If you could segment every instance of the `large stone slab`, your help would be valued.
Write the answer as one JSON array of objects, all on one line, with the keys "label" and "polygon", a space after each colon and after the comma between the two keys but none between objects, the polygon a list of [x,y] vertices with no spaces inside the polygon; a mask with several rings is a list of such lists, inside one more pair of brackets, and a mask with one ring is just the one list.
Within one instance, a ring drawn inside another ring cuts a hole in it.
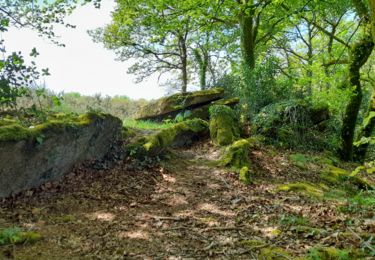
[{"label": "large stone slab", "polygon": [[215,88],[207,90],[193,92],[189,92],[184,94],[176,94],[163,98],[162,98],[150,103],[141,109],[137,119],[140,120],[146,120],[161,121],[168,118],[173,119],[176,115],[182,111],[187,110],[193,110],[211,103],[211,102],[219,100],[224,97],[224,89],[220,88]]},{"label": "large stone slab", "polygon": [[30,131],[23,129],[24,132],[22,136],[17,135],[11,136],[2,135],[2,140],[0,137],[0,197],[6,197],[24,190],[37,187],[45,182],[54,181],[59,179],[71,170],[74,165],[87,161],[102,159],[111,149],[118,144],[121,137],[121,133],[122,123],[120,119],[107,115],[88,114],[81,118],[82,120],[68,123],[56,121],[43,126],[38,126]]}]

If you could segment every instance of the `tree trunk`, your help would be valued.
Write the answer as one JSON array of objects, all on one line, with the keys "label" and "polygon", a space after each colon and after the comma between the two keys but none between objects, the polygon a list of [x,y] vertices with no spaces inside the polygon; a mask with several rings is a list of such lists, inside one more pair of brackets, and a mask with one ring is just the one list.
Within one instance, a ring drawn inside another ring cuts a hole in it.
[{"label": "tree trunk", "polygon": [[340,154],[343,160],[353,160],[353,144],[355,128],[358,115],[362,99],[362,90],[360,80],[360,70],[362,66],[366,63],[372,51],[374,45],[369,35],[365,35],[363,39],[354,45],[351,50],[351,60],[349,68],[349,86],[353,88],[350,99],[346,108],[345,113],[343,119],[343,123],[341,133],[341,139],[342,145],[341,149]]},{"label": "tree trunk", "polygon": [[368,0],[369,2],[370,12],[370,16],[372,32],[373,41],[375,44],[375,0]]},{"label": "tree trunk", "polygon": [[196,48],[198,49],[194,49],[194,55],[196,60],[198,64],[199,73],[199,77],[200,89],[205,91],[207,82],[206,83],[207,74],[209,59],[208,52],[203,49]]},{"label": "tree trunk", "polygon": [[182,79],[182,84],[181,93],[186,93],[187,91],[188,78],[187,63],[187,50],[186,41],[184,37],[180,37],[179,41],[180,45],[181,57],[181,61]]},{"label": "tree trunk", "polygon": [[[367,138],[372,136],[371,135],[375,127],[375,115],[374,117],[375,111],[375,88],[372,93],[372,97],[371,98],[369,107],[367,112],[365,116],[364,123],[361,129],[357,139],[359,142],[363,137]],[[355,150],[355,159],[362,162],[364,161],[369,145],[370,144],[366,143],[358,146]]]},{"label": "tree trunk", "polygon": [[239,16],[240,29],[241,35],[240,44],[241,42],[241,48],[243,59],[244,64],[247,70],[253,70],[255,66],[255,48],[254,25],[254,10],[252,9],[249,10],[249,1],[253,0],[246,0],[244,4],[242,4],[246,6],[242,10]]}]

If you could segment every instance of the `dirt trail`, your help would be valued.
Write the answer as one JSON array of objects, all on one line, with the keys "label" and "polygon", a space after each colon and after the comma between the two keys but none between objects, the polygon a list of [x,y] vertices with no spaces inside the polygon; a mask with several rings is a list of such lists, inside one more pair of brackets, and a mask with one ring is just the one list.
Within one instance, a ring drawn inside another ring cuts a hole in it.
[{"label": "dirt trail", "polygon": [[[122,164],[109,171],[94,171],[83,168],[77,170],[60,183],[46,185],[33,193],[26,193],[15,199],[2,202],[0,209],[0,226],[18,226],[37,231],[43,236],[43,240],[31,245],[10,246],[0,248],[0,258],[31,259],[231,259],[256,259],[260,249],[272,246],[281,247],[297,255],[305,254],[307,248],[320,241],[327,243],[332,240],[339,241],[338,236],[329,238],[334,231],[327,228],[327,224],[334,225],[336,229],[345,228],[342,217],[332,205],[302,198],[298,195],[274,193],[274,186],[269,180],[272,175],[272,159],[267,159],[267,175],[262,177],[268,180],[248,187],[238,182],[236,176],[226,170],[214,167],[210,163],[218,158],[219,151],[206,142],[185,150],[175,150],[169,160],[163,163],[164,167],[157,168],[151,171],[137,171],[130,169],[126,164]],[[278,226],[281,216],[286,214],[297,214],[311,219],[309,225],[316,227],[323,226],[328,233],[308,236],[302,233],[282,232]]]},{"label": "dirt trail", "polygon": [[168,259],[216,257],[239,258],[243,257],[249,259],[251,252],[242,246],[236,246],[238,240],[252,238],[252,230],[236,223],[236,206],[244,200],[244,194],[234,192],[235,188],[226,180],[225,171],[207,166],[207,162],[217,159],[218,151],[208,146],[198,146],[189,150],[179,150],[174,152],[174,158],[165,163],[165,167],[158,168],[156,172],[133,172],[121,165],[110,171],[90,171],[86,169],[78,169],[61,183],[46,185],[37,191],[26,193],[10,201],[5,201],[0,209],[0,223],[6,226],[16,225],[34,230],[43,235],[43,240],[31,245],[2,248],[4,258],[8,256],[18,259],[72,259],[76,258],[99,259]]}]

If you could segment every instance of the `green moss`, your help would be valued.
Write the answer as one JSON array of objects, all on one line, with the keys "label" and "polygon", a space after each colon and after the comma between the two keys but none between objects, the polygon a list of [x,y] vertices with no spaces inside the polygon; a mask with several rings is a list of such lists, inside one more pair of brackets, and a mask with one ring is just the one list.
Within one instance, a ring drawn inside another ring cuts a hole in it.
[{"label": "green moss", "polygon": [[170,112],[182,110],[194,105],[218,99],[223,97],[224,93],[224,89],[220,88],[213,88],[206,90],[193,92],[189,92],[182,94],[180,93],[159,99],[150,103],[142,108],[139,114],[139,119],[145,119],[152,118],[170,113]]},{"label": "green moss", "polygon": [[308,164],[311,160],[312,159],[302,154],[296,153],[298,154],[294,154],[290,155],[290,159],[294,164],[295,165],[301,169],[306,170],[304,169],[308,169]]},{"label": "green moss", "polygon": [[346,260],[357,259],[361,259],[362,256],[356,252],[349,250],[342,250],[332,247],[316,247],[318,248],[313,248],[309,250],[308,256],[307,259],[312,260]]},{"label": "green moss", "polygon": [[239,174],[239,180],[245,184],[251,184],[252,182],[251,178],[251,174],[248,167],[246,166],[244,167],[242,167]]},{"label": "green moss", "polygon": [[3,119],[0,119],[0,127],[9,125],[16,124],[17,122],[17,120],[5,118],[1,118]]},{"label": "green moss", "polygon": [[16,228],[11,228],[5,229],[0,231],[0,246],[5,245],[14,244],[33,243],[41,239],[41,235],[37,233],[29,231],[27,232],[23,232],[20,228],[14,227]]},{"label": "green moss", "polygon": [[147,156],[155,156],[174,143],[185,137],[182,136],[192,134],[198,135],[200,134],[204,135],[208,130],[208,124],[206,121],[199,119],[192,119],[175,124],[170,127],[161,130],[155,134],[139,138],[127,146],[127,149],[130,155],[135,157],[140,158]]},{"label": "green moss", "polygon": [[188,132],[197,133],[205,132],[208,128],[208,124],[206,121],[199,119],[192,119],[176,124],[171,127],[162,130],[156,134],[151,136],[147,137],[147,142],[143,146],[146,151],[150,152],[154,150],[157,150],[165,148],[171,145],[178,135],[184,133]]},{"label": "green moss", "polygon": [[282,185],[281,184],[278,188],[279,191],[295,192],[299,192],[305,194],[309,196],[316,197],[323,197],[324,193],[323,189],[320,187],[315,186],[312,184],[300,182],[301,183],[293,183]]},{"label": "green moss", "polygon": [[8,141],[15,141],[24,140],[34,136],[34,135],[33,131],[22,126],[17,124],[12,124],[14,125],[7,125],[0,127],[0,142],[3,141],[3,142]]},{"label": "green moss", "polygon": [[290,254],[283,249],[278,247],[271,247],[267,248],[263,248],[258,256],[258,259],[261,260],[277,260],[294,259]]},{"label": "green moss", "polygon": [[262,248],[267,246],[267,243],[261,240],[253,239],[251,240],[244,240],[240,242],[241,245],[245,247],[249,250],[254,250]]},{"label": "green moss", "polygon": [[346,182],[350,183],[360,189],[367,190],[373,190],[374,188],[372,184],[361,178],[357,176],[352,176],[351,173],[343,169],[336,167],[332,166],[328,166],[320,175],[321,178],[327,182],[334,185],[340,185]]},{"label": "green moss", "polygon": [[239,138],[239,129],[237,120],[234,111],[230,107],[223,105],[215,105],[210,107],[209,111],[210,115],[210,131],[211,139],[217,144],[222,146],[224,145],[228,145],[235,141],[235,140]]},{"label": "green moss", "polygon": [[237,170],[239,170],[250,165],[250,161],[249,154],[251,147],[251,145],[249,141],[245,139],[242,139],[235,142],[231,145],[225,148],[224,152],[219,162],[219,165],[227,167],[231,167]]},{"label": "green moss", "polygon": [[60,133],[69,129],[75,129],[81,127],[86,126],[90,124],[95,120],[101,120],[105,118],[109,118],[113,116],[104,114],[90,113],[85,114],[77,116],[78,115],[66,114],[58,113],[60,114],[53,114],[48,116],[47,121],[39,124],[27,127],[18,122],[17,123],[0,126],[0,142],[5,142],[25,140],[31,138],[36,138],[44,135],[51,132],[56,133]]}]

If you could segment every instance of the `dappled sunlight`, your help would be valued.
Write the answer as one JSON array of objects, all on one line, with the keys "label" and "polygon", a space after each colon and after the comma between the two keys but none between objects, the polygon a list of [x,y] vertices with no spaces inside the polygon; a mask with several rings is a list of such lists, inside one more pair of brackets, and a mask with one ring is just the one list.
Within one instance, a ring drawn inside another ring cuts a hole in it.
[{"label": "dappled sunlight", "polygon": [[112,213],[99,211],[97,212],[92,213],[85,215],[91,220],[97,220],[105,222],[110,222],[114,220],[116,216]]},{"label": "dappled sunlight", "polygon": [[150,240],[150,236],[148,232],[143,230],[136,230],[132,231],[120,232],[118,236],[119,238],[132,239],[146,240]]},{"label": "dappled sunlight", "polygon": [[165,202],[167,205],[174,206],[188,205],[189,204],[185,197],[185,196],[180,195],[176,194],[173,194],[173,195],[165,200]]},{"label": "dappled sunlight", "polygon": [[260,232],[266,237],[270,238],[274,238],[278,236],[281,232],[278,228],[277,226],[272,226],[262,227],[254,226],[253,229]]},{"label": "dappled sunlight", "polygon": [[176,183],[176,178],[173,177],[169,175],[163,173],[162,176],[163,180],[167,182],[174,183]]},{"label": "dappled sunlight", "polygon": [[201,203],[203,204],[199,204],[197,208],[202,211],[206,211],[211,213],[221,215],[227,217],[232,217],[236,215],[233,211],[227,210],[221,210],[217,205],[208,203]]}]

